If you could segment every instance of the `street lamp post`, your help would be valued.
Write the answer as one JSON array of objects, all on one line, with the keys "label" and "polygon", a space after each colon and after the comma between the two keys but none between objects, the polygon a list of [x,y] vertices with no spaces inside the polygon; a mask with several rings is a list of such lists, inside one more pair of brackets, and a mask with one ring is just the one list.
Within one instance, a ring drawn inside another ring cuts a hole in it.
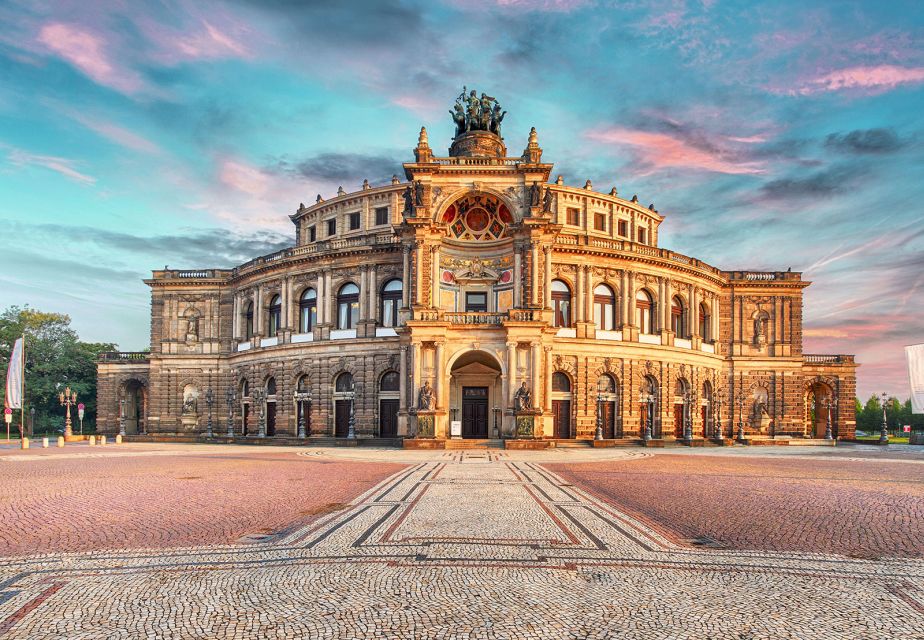
[{"label": "street lamp post", "polygon": [[683,397],[684,401],[683,439],[683,443],[690,445],[692,442],[692,404],[694,399],[691,390],[687,389],[684,393]]},{"label": "street lamp post", "polygon": [[126,419],[125,414],[125,399],[121,397],[119,401],[120,405],[119,428],[119,435],[124,436],[126,435],[126,427],[125,423]]},{"label": "street lamp post", "polygon": [[266,395],[263,389],[255,389],[252,393],[252,399],[258,406],[259,415],[258,436],[260,438],[266,438],[265,406],[264,401]]},{"label": "street lamp post", "polygon": [[351,382],[350,393],[350,411],[348,425],[348,430],[347,439],[356,439],[355,426],[355,401],[356,387],[355,382]]},{"label": "street lamp post", "polygon": [[493,437],[496,439],[500,437],[499,426],[499,416],[501,409],[496,406],[492,408],[494,415],[494,424]]},{"label": "street lamp post", "polygon": [[598,382],[597,389],[597,405],[596,428],[594,439],[599,441],[603,439],[603,393],[603,389],[602,382]]},{"label": "street lamp post", "polygon": [[642,399],[642,403],[646,405],[646,426],[643,435],[643,440],[646,442],[652,440],[652,424],[654,416],[654,412],[653,409],[655,400],[653,394],[643,394]]},{"label": "street lamp post", "polygon": [[[30,407],[30,435],[34,435],[34,427],[35,411],[35,407]],[[81,422],[81,433],[82,431],[82,420]]]},{"label": "street lamp post", "polygon": [[233,408],[236,398],[235,390],[229,385],[226,394],[227,412],[227,438],[234,438],[233,417]]},{"label": "street lamp post", "polygon": [[832,408],[836,408],[837,404],[837,400],[831,396],[826,396],[823,402],[826,410],[826,429],[824,439],[827,440],[833,440],[832,423]]},{"label": "street lamp post", "polygon": [[205,394],[205,398],[207,409],[207,436],[210,440],[213,436],[212,408],[214,400],[214,396],[212,388],[208,387]]},{"label": "street lamp post", "polygon": [[715,409],[716,411],[714,429],[714,435],[715,439],[721,441],[724,436],[722,428],[722,424],[721,409],[724,402],[724,391],[720,391],[715,396]]},{"label": "street lamp post", "polygon": [[737,440],[740,442],[744,441],[745,437],[743,423],[743,418],[744,398],[740,396],[737,400],[739,416],[738,414],[738,425]]},{"label": "street lamp post", "polygon": [[71,406],[75,405],[77,401],[77,392],[71,390],[68,385],[64,391],[59,393],[59,401],[60,405],[65,407],[66,414],[65,427],[65,437],[72,437],[72,425],[70,411]]},{"label": "street lamp post", "polygon": [[308,411],[310,411],[310,405],[311,395],[310,391],[301,391],[295,390],[294,395],[298,412],[298,432],[297,437],[303,439],[307,437],[306,420],[306,406]]},{"label": "street lamp post", "polygon": [[888,427],[886,411],[886,405],[888,401],[888,396],[884,391],[881,395],[883,417],[882,426],[879,441],[880,444],[888,444],[889,440]]}]

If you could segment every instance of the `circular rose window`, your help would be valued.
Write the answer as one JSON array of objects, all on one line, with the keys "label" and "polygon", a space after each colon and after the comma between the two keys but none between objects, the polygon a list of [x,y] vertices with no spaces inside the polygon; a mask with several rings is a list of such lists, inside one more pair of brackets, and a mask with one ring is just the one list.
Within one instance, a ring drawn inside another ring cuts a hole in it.
[{"label": "circular rose window", "polygon": [[469,229],[476,232],[484,230],[488,225],[490,218],[489,214],[483,208],[473,208],[467,212],[465,220]]}]

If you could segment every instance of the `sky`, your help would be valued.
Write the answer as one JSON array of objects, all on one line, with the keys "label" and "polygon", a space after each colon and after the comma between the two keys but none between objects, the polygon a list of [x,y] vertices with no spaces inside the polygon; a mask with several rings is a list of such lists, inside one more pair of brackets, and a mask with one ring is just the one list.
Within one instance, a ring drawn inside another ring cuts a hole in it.
[{"label": "sky", "polygon": [[448,148],[453,129],[448,110],[464,85],[495,96],[508,112],[502,131],[512,155],[524,148],[530,127],[536,126],[545,157],[568,184],[637,195],[665,215],[659,244],[724,269],[795,270],[814,283],[804,293],[805,352],[857,354],[859,396],[882,391],[909,396],[903,346],[924,341],[924,4],[917,0],[748,2],[727,0],[433,0],[305,1],[287,0],[1,1],[0,13],[0,309],[19,304],[68,314],[82,338],[136,351],[149,345],[149,290],[141,280],[157,268],[228,267],[294,243],[289,215],[303,202],[359,189],[363,179],[382,185],[410,159],[421,125],[437,154]]}]

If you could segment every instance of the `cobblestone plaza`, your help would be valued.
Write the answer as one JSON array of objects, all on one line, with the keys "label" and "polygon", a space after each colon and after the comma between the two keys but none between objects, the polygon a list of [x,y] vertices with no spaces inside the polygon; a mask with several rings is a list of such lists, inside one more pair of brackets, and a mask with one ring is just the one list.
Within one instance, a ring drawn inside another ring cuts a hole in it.
[{"label": "cobblestone plaza", "polygon": [[606,449],[415,451],[163,444],[131,444],[94,449],[76,444],[61,450],[0,451],[0,477],[8,489],[0,506],[0,638],[232,637],[429,638],[924,638],[924,536],[921,532],[924,455],[909,448],[899,451],[856,446],[832,448]]}]

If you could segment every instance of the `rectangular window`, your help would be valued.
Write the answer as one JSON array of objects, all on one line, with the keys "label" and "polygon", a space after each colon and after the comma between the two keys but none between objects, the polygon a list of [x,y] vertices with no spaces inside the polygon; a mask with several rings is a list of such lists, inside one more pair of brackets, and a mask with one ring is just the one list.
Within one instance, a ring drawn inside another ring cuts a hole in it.
[{"label": "rectangular window", "polygon": [[356,230],[360,228],[360,212],[349,213],[349,230]]},{"label": "rectangular window", "polygon": [[465,308],[466,312],[487,312],[487,296],[486,292],[466,292],[466,299]]},{"label": "rectangular window", "polygon": [[594,226],[595,230],[602,231],[606,231],[606,215],[603,213],[595,213],[594,218]]},{"label": "rectangular window", "polygon": [[619,220],[618,223],[618,235],[622,237],[628,237],[628,223],[624,220]]},{"label": "rectangular window", "polygon": [[311,242],[315,242],[316,240],[316,226],[313,225],[308,228],[308,241]]},{"label": "rectangular window", "polygon": [[638,242],[642,244],[646,244],[646,230],[642,228],[641,227],[638,231]]},{"label": "rectangular window", "polygon": [[575,208],[567,208],[567,224],[575,226],[580,226],[580,213],[579,209]]},{"label": "rectangular window", "polygon": [[327,233],[328,237],[336,235],[337,227],[336,219],[331,219],[327,220]]},{"label": "rectangular window", "polygon": [[375,209],[375,225],[383,225],[388,224],[389,220],[388,211],[388,207],[380,207]]}]

